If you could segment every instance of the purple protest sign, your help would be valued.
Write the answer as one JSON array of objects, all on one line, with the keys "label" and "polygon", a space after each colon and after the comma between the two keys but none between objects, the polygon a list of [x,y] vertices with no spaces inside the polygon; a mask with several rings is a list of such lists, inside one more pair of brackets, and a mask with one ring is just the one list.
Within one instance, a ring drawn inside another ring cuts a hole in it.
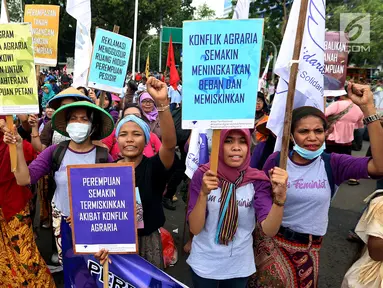
[{"label": "purple protest sign", "polygon": [[67,166],[69,192],[71,208],[71,216],[72,222],[74,250],[76,254],[93,254],[104,248],[109,250],[109,253],[121,254],[124,253],[138,253],[137,239],[135,187],[134,180],[134,167],[130,164],[94,164],[92,165],[73,165]]}]

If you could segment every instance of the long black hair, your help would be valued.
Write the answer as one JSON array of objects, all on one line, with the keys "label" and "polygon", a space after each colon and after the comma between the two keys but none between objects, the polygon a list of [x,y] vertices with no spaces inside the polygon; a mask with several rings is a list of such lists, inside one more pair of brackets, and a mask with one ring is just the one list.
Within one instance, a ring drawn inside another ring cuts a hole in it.
[{"label": "long black hair", "polygon": [[262,100],[263,104],[262,113],[263,111],[263,113],[268,115],[269,113],[270,112],[268,103],[266,101],[264,94],[262,92],[258,92],[257,95],[257,100],[260,99]]}]

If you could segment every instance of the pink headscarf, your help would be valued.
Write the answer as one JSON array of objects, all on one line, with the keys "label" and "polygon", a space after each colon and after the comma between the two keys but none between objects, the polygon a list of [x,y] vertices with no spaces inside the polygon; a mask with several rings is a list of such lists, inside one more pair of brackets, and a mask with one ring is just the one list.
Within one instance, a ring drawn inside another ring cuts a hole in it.
[{"label": "pink headscarf", "polygon": [[[150,122],[155,121],[157,119],[158,115],[158,111],[155,105],[154,104],[153,110],[151,112],[147,113],[146,114],[143,110],[143,113],[148,120]],[[142,109],[142,101],[148,99],[152,101],[155,103],[153,99],[150,95],[149,93],[145,92],[141,94],[140,99],[140,106]]]},{"label": "pink headscarf", "polygon": [[[251,183],[257,180],[264,181],[269,181],[269,179],[264,172],[257,169],[249,167],[251,158],[250,154],[251,140],[250,131],[247,129],[232,129],[228,130],[222,130],[221,133],[220,142],[218,170],[218,178],[223,179],[233,184],[239,177],[241,172],[245,171],[244,177],[242,183],[238,186],[243,186],[249,183]],[[240,167],[234,168],[227,165],[224,161],[224,153],[223,149],[224,143],[227,137],[232,130],[236,130],[240,132],[245,136],[248,150],[245,160]],[[199,167],[200,170],[204,173],[210,169],[210,162]]]}]

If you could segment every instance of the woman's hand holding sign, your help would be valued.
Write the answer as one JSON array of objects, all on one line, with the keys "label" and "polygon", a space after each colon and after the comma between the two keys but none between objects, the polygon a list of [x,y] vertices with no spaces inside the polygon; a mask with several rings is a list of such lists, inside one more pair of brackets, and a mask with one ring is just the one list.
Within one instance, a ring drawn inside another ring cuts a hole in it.
[{"label": "woman's hand holding sign", "polygon": [[101,249],[101,250],[93,256],[99,261],[101,265],[105,265],[103,264],[108,260],[109,263],[112,263],[110,259],[109,260],[108,255],[109,251],[105,249]]}]

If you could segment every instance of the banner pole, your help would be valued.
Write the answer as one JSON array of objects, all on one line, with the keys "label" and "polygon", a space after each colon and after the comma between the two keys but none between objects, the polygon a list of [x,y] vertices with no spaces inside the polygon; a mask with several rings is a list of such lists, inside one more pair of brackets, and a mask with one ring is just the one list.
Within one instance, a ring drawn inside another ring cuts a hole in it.
[{"label": "banner pole", "polygon": [[[17,157],[16,144],[9,144],[9,149],[11,164],[11,172],[15,172],[17,168]],[[7,115],[6,117],[6,121],[7,127],[13,134],[14,132],[14,127],[13,116],[11,115]]]},{"label": "banner pole", "polygon": [[280,167],[285,170],[287,166],[287,161],[289,150],[290,137],[291,131],[292,113],[294,102],[294,96],[296,88],[296,82],[299,65],[300,54],[305,26],[308,4],[308,0],[302,0],[301,3],[299,16],[295,41],[291,68],[290,73],[287,96],[285,112],[284,124],[282,142],[280,162]]},{"label": "banner pole", "polygon": [[103,288],[109,288],[109,263],[107,258],[103,265]]},{"label": "banner pole", "polygon": [[210,159],[210,170],[215,173],[217,174],[218,168],[218,159],[220,147],[220,142],[221,130],[213,130],[212,147],[212,149]]}]

